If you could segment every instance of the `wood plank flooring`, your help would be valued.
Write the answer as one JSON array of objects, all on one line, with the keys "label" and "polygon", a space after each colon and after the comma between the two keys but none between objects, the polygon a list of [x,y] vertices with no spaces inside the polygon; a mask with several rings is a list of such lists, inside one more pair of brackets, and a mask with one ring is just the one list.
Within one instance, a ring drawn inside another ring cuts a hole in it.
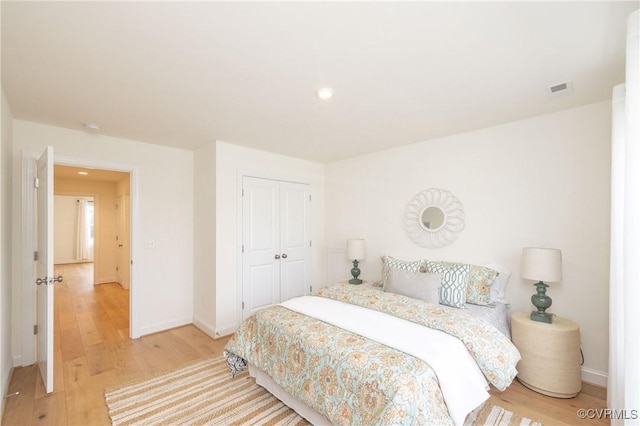
[{"label": "wood plank flooring", "polygon": [[[56,274],[65,276],[63,283],[55,284],[55,381],[53,394],[46,395],[36,365],[14,369],[8,393],[21,392],[18,396],[10,397],[7,401],[1,425],[111,425],[103,395],[105,387],[117,386],[135,380],[148,378],[200,358],[221,355],[227,338],[213,340],[193,326],[185,326],[133,340],[129,339],[129,292],[115,283],[92,286],[92,264],[56,266]],[[595,409],[607,407],[604,389],[587,385],[577,397],[572,399],[557,399],[538,394],[515,382],[503,393],[492,389],[489,402],[541,422],[546,425],[599,425],[610,424],[606,419],[580,420],[576,415],[578,408]]]},{"label": "wood plank flooring", "polygon": [[55,275],[64,275],[64,282],[55,284],[54,331],[54,393],[46,395],[36,365],[14,369],[8,394],[19,391],[20,395],[8,398],[1,425],[111,425],[104,400],[104,388],[151,377],[197,359],[221,355],[226,339],[213,340],[193,326],[186,326],[147,336],[134,340],[129,339],[129,291],[114,283],[92,286],[92,264],[57,265]]}]

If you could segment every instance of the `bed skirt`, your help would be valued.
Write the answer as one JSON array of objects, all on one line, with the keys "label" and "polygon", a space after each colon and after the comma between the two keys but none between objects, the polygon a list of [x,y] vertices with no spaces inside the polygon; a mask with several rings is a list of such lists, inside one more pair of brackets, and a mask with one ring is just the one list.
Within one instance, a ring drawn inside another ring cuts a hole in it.
[{"label": "bed skirt", "polygon": [[266,373],[249,363],[249,374],[256,379],[256,383],[264,388],[285,404],[307,420],[315,426],[329,426],[332,424],[327,418],[299,400],[291,395],[279,385]]}]

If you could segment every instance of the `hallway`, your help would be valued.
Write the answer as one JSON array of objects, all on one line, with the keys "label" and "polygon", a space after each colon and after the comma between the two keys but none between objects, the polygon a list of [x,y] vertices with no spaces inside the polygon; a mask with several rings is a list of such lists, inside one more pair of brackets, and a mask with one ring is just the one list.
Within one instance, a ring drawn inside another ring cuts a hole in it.
[{"label": "hallway", "polygon": [[150,335],[134,340],[129,340],[129,291],[114,283],[92,286],[93,274],[92,263],[55,266],[55,274],[64,276],[64,282],[55,284],[54,307],[54,392],[46,396],[36,364],[15,369],[9,388],[9,394],[19,391],[20,395],[7,399],[2,425],[79,425],[111,425],[104,401],[104,389],[135,380],[147,378],[196,359],[220,355],[227,339],[213,340],[192,325],[182,327]]},{"label": "hallway", "polygon": [[81,263],[79,264],[56,265],[54,276],[63,275],[64,281],[54,286],[54,331],[54,360],[65,362],[86,355],[90,365],[92,375],[99,373],[101,362],[95,355],[108,351],[108,347],[129,339],[129,292],[116,283],[110,283],[93,286],[93,263]]}]

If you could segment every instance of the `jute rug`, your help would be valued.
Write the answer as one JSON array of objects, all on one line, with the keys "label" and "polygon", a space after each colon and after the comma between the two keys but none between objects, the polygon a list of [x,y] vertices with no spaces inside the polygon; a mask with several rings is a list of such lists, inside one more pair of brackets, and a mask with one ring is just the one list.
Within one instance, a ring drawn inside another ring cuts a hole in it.
[{"label": "jute rug", "polygon": [[[219,358],[202,360],[151,379],[130,384],[122,387],[105,390],[105,399],[113,425],[250,425],[270,426],[291,425],[301,426],[310,424],[256,383],[245,371],[232,379],[224,357]],[[496,406],[487,405],[469,418],[467,424],[488,426],[529,425],[533,426],[540,425]]]},{"label": "jute rug", "polygon": [[495,405],[485,404],[479,411],[470,414],[465,422],[465,426],[510,426],[514,425],[525,426],[542,426],[540,423],[506,410],[501,407]]}]

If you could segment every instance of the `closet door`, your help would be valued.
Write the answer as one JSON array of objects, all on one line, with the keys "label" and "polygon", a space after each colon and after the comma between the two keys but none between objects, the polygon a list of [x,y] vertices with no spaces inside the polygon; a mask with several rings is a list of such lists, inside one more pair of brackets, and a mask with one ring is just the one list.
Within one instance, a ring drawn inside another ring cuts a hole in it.
[{"label": "closet door", "polygon": [[311,262],[310,231],[310,185],[249,177],[243,177],[243,255],[242,264],[243,320],[260,309],[306,293],[310,285]]},{"label": "closet door", "polygon": [[243,261],[243,320],[260,309],[280,302],[280,248],[279,182],[270,180],[247,177],[243,177]]},{"label": "closet door", "polygon": [[280,237],[281,261],[281,301],[306,294],[310,284],[310,237],[309,233],[310,213],[309,185],[296,183],[280,182],[280,226],[281,232]]}]

